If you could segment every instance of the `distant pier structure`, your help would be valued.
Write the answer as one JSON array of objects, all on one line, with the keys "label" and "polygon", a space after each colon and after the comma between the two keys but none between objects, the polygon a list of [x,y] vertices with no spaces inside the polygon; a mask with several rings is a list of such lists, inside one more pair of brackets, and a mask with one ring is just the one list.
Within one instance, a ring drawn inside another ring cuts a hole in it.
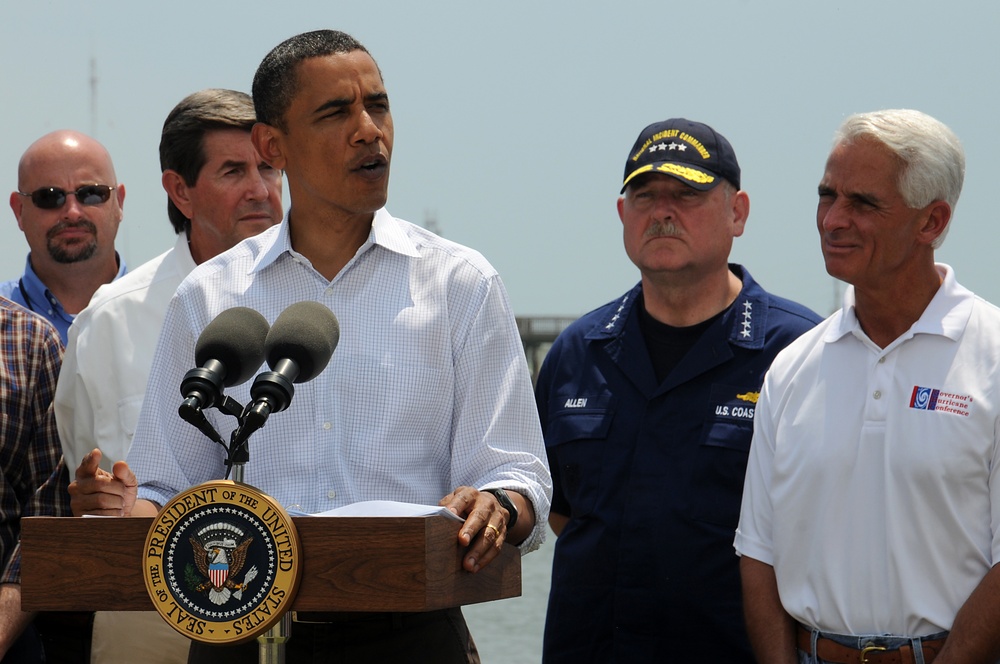
[{"label": "distant pier structure", "polygon": [[534,383],[546,354],[557,336],[570,324],[577,319],[572,317],[540,316],[517,316],[516,320],[528,365]]}]

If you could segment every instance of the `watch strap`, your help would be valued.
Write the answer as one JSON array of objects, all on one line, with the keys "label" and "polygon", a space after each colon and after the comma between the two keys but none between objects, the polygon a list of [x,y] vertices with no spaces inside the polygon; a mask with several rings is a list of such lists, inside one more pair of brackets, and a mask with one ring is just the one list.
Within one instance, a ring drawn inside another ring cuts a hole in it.
[{"label": "watch strap", "polygon": [[508,531],[513,527],[517,521],[518,515],[517,509],[508,495],[506,491],[502,488],[492,488],[483,490],[494,495],[500,505],[509,512],[509,519],[506,525]]}]

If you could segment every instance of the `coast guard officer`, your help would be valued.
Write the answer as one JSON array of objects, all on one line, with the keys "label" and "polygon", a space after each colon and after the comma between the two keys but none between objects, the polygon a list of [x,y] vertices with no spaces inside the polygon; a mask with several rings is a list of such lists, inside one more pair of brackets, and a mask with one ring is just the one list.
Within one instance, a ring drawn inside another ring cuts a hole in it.
[{"label": "coast guard officer", "polygon": [[555,487],[549,523],[558,535],[544,641],[544,662],[711,661],[716,664],[753,662],[742,618],[738,565],[731,544],[737,521],[757,395],[765,372],[777,352],[820,319],[804,307],[766,292],[743,266],[727,263],[733,240],[742,235],[749,211],[749,195],[740,189],[740,168],[730,142],[707,125],[673,118],[644,128],[628,155],[618,207],[627,255],[640,270],[640,282],[619,298],[583,316],[557,339],[540,370],[536,395]]}]

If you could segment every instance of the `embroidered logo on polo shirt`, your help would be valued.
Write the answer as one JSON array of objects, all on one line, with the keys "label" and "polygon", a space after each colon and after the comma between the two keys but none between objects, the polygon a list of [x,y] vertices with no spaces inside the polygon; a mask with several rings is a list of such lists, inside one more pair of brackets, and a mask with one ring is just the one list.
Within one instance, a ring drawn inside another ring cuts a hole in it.
[{"label": "embroidered logo on polo shirt", "polygon": [[911,396],[909,407],[918,410],[942,412],[966,417],[970,415],[973,400],[971,396],[945,392],[935,388],[914,386]]}]

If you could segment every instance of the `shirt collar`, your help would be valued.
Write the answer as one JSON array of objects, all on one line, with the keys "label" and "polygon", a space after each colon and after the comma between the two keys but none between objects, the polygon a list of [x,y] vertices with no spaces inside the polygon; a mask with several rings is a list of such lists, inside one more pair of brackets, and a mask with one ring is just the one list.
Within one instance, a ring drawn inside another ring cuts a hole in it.
[{"label": "shirt collar", "polygon": [[[33,306],[38,307],[47,307],[51,304],[60,314],[71,321],[76,315],[66,313],[61,304],[40,279],[31,266],[30,251],[26,260],[25,269],[20,281]],[[115,256],[118,269],[115,280],[127,274],[127,266],[116,251]]]},{"label": "shirt collar", "polygon": [[420,253],[407,231],[402,222],[390,215],[386,209],[383,208],[376,212],[372,227],[372,231],[367,244],[376,244],[401,255],[412,257],[420,257]]},{"label": "shirt collar", "polygon": [[749,349],[760,349],[764,347],[769,300],[768,294],[764,290],[750,275],[747,269],[737,264],[730,264],[730,270],[741,278],[742,288],[736,299],[723,316],[723,324],[727,326],[730,344]]},{"label": "shirt collar", "polygon": [[[419,257],[420,253],[413,243],[402,222],[391,215],[384,207],[375,212],[368,238],[358,250],[356,257],[361,255],[377,244],[390,251],[412,257]],[[292,211],[291,207],[286,213],[282,223],[266,238],[258,257],[251,267],[250,273],[259,271],[273,263],[286,252],[307,262],[309,261],[291,246],[289,217]]]},{"label": "shirt collar", "polygon": [[175,261],[181,270],[183,274],[187,274],[194,270],[197,265],[192,257],[189,241],[187,234],[182,232],[177,237],[174,248]]},{"label": "shirt collar", "polygon": [[[964,331],[972,312],[975,295],[957,282],[952,268],[948,265],[936,262],[935,266],[942,280],[941,285],[921,315],[906,332],[890,345],[895,345],[917,334],[939,335],[954,340],[958,339]],[[833,343],[848,334],[852,334],[862,339],[868,339],[856,317],[856,302],[854,286],[848,286],[844,293],[842,309],[835,314],[836,318],[829,327],[824,336],[824,342]]]},{"label": "shirt collar", "polygon": [[23,275],[20,280],[20,284],[30,299],[32,304],[37,307],[46,306],[50,299],[56,301],[31,266],[30,252],[26,259],[26,263]]}]

